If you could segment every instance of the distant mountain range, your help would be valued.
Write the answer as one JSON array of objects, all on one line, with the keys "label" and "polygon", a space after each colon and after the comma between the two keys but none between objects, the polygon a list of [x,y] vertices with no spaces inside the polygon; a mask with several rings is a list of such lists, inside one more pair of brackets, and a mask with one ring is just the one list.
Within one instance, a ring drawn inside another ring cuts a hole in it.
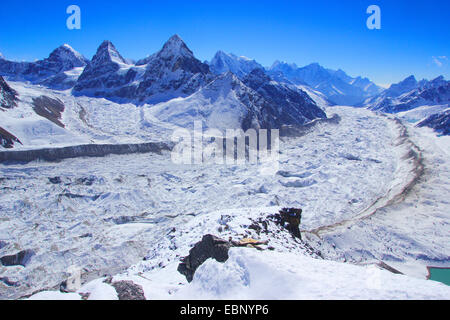
[{"label": "distant mountain range", "polygon": [[[254,60],[219,50],[210,62],[200,62],[179,36],[175,35],[166,42],[160,51],[136,62],[124,58],[110,41],[103,41],[92,59],[88,60],[68,45],[64,45],[54,50],[48,58],[34,62],[13,62],[0,55],[0,75],[14,81],[26,81],[57,90],[72,89],[72,95],[104,98],[120,103],[149,104],[156,105],[154,114],[162,119],[171,119],[180,124],[194,114],[208,123],[218,124],[219,120],[232,122],[244,128],[255,127],[279,127],[283,125],[300,125],[317,118],[325,118],[325,114],[317,104],[322,106],[335,104],[367,107],[375,111],[391,113],[403,112],[425,105],[445,105],[449,103],[449,83],[442,77],[429,81],[418,81],[412,76],[384,90],[366,78],[349,76],[344,71],[327,69],[315,62],[304,67],[277,61],[267,69]],[[225,101],[231,105],[226,107]]]},{"label": "distant mountain range", "polygon": [[366,106],[375,111],[380,111],[388,113],[395,113],[407,111],[421,106],[428,105],[428,106],[450,104],[450,82],[445,80],[442,76],[430,81],[426,80],[417,81],[414,76],[410,76],[397,84],[393,84],[390,88],[381,93],[381,94],[366,101]]}]

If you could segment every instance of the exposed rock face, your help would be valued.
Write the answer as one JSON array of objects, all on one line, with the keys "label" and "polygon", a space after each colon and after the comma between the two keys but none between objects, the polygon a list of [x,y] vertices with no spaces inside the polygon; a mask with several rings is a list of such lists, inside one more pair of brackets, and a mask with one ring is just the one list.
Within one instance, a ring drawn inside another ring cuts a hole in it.
[{"label": "exposed rock face", "polygon": [[146,300],[146,299],[143,288],[139,285],[138,285],[131,281],[117,281],[119,282],[114,282],[111,284],[115,289],[118,295],[119,299],[119,300],[132,301],[139,301]]},{"label": "exposed rock face", "polygon": [[302,216],[303,210],[294,208],[285,208],[278,213],[280,214],[273,215],[268,218],[273,220],[278,224],[285,228],[295,237],[302,240],[300,231],[300,227]]},{"label": "exposed rock face", "polygon": [[17,99],[18,93],[10,87],[4,79],[0,75],[0,108],[4,108],[9,109],[13,108],[17,106]]},{"label": "exposed rock face", "polygon": [[[126,62],[124,58],[120,54],[115,47],[110,41],[104,41],[100,46],[93,58],[88,64],[78,79],[76,86],[74,88],[74,92],[90,94],[97,96],[115,96],[122,97],[119,93],[120,88],[134,80],[136,73]],[[122,69],[123,72],[117,72]]]},{"label": "exposed rock face", "polygon": [[326,118],[326,115],[305,92],[298,89],[294,89],[285,84],[276,83],[265,73],[263,69],[255,69],[242,81],[249,87],[257,92],[269,103],[271,107],[263,110],[264,117],[275,119],[276,124],[275,127],[281,128],[282,125],[302,125],[317,118]]},{"label": "exposed rock face", "polygon": [[21,266],[26,267],[26,266],[30,260],[35,254],[36,253],[32,250],[25,250],[16,254],[8,256],[1,257],[0,260],[1,264],[6,267],[11,266]]},{"label": "exposed rock face", "polygon": [[178,35],[174,35],[168,41],[158,53],[147,60],[147,65],[143,80],[140,84],[137,91],[142,100],[148,99],[154,102],[166,101],[171,98],[182,97],[190,95],[212,80],[215,77],[210,73],[209,66],[196,59],[192,52]]},{"label": "exposed rock face", "polygon": [[192,95],[184,99],[173,100],[157,106],[151,111],[156,118],[183,127],[192,127],[195,121],[202,121],[205,127],[222,130],[231,129],[279,129],[286,125],[300,125],[317,118],[326,117],[325,113],[311,100],[307,94],[297,89],[292,89],[286,85],[273,82],[263,72],[259,73],[256,68],[245,80],[247,85],[231,72],[224,73]]},{"label": "exposed rock face", "polygon": [[[77,68],[81,68],[85,67],[88,61],[80,54],[73,49],[69,45],[65,44],[52,52],[48,58],[34,62],[18,62],[10,61],[0,58],[0,74],[14,80],[22,81],[24,80],[39,84],[52,84],[63,89],[68,89],[74,80],[68,81],[71,77],[70,73],[65,73]],[[75,79],[78,75],[74,75]]]},{"label": "exposed rock face", "polygon": [[21,144],[23,143],[15,136],[1,127],[0,128],[0,146],[1,146],[7,149],[13,148],[15,143],[17,142]]},{"label": "exposed rock face", "polygon": [[33,106],[34,104],[33,110],[39,115],[51,121],[64,129],[65,125],[60,121],[62,117],[62,113],[64,112],[65,108],[64,104],[60,100],[47,97],[48,96],[41,96],[33,99]]},{"label": "exposed rock face", "polygon": [[189,256],[185,257],[179,265],[178,270],[181,274],[185,275],[188,282],[192,282],[196,271],[206,260],[212,258],[219,262],[223,263],[227,261],[229,257],[228,253],[230,249],[233,245],[229,242],[211,235],[207,235],[203,237],[202,241],[196,244],[190,251]]},{"label": "exposed rock face", "polygon": [[450,135],[450,109],[447,109],[447,110],[441,113],[435,114],[429,117],[421,122],[416,126],[420,127],[428,127],[432,128],[437,132],[440,134],[445,135]]},{"label": "exposed rock face", "polygon": [[209,70],[209,66],[196,59],[191,51],[179,36],[172,36],[159,52],[145,59],[139,61],[134,65],[130,65],[123,59],[115,48],[109,41],[105,41],[99,48],[93,59],[85,69],[74,89],[75,93],[112,98],[129,101],[155,103],[167,101],[174,98],[189,96],[214,78]]}]

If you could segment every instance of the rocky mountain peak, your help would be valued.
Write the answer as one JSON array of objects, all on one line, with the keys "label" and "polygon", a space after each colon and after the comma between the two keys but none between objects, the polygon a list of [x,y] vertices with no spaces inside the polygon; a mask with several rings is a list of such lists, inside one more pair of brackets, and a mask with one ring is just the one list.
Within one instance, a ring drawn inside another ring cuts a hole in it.
[{"label": "rocky mountain peak", "polygon": [[126,61],[120,54],[116,48],[111,41],[105,40],[99,47],[96,53],[91,62],[93,64],[101,64],[110,63],[123,64],[127,64]]},{"label": "rocky mountain peak", "polygon": [[234,73],[238,77],[242,79],[253,70],[257,68],[264,68],[257,62],[249,58],[242,56],[238,56],[234,54],[230,53],[226,53],[222,51],[218,51],[214,57],[209,64],[212,72],[216,74],[221,74],[225,72],[230,71]]},{"label": "rocky mountain peak", "polygon": [[84,67],[89,62],[86,58],[75,50],[68,44],[64,44],[53,51],[49,56],[48,61],[55,63],[59,63],[62,67],[63,70],[69,70],[78,67]]},{"label": "rocky mountain peak", "polygon": [[157,55],[161,58],[168,59],[172,59],[180,57],[178,56],[189,57],[194,57],[193,53],[187,46],[180,36],[176,35],[174,35],[164,44],[163,48],[159,51]]}]

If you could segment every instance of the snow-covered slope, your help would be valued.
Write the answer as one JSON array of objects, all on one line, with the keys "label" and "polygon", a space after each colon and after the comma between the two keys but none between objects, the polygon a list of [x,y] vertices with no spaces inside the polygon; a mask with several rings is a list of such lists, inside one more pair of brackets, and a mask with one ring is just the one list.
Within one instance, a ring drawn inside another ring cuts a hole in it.
[{"label": "snow-covered slope", "polygon": [[261,104],[265,103],[264,99],[242,83],[236,76],[231,73],[227,73],[220,76],[215,80],[189,97],[185,98],[174,99],[168,102],[157,105],[149,109],[148,113],[162,121],[177,125],[186,128],[193,128],[195,121],[201,121],[206,128],[213,128],[221,130],[242,128],[247,129],[251,127],[257,128],[265,125],[260,120],[259,111]]},{"label": "snow-covered slope", "polygon": [[284,125],[302,125],[313,120],[320,118],[326,118],[325,112],[317,106],[315,102],[311,99],[307,93],[296,87],[294,88],[286,84],[275,82],[265,73],[263,69],[254,69],[243,80],[246,85],[254,90],[262,96],[269,104],[271,108],[265,108],[263,115],[268,119],[274,119],[277,129]]},{"label": "snow-covered slope", "polygon": [[[1,181],[0,240],[7,244],[0,249],[0,256],[13,254],[26,249],[34,250],[35,254],[26,266],[2,268],[2,276],[21,285],[14,287],[0,288],[0,297],[16,297],[45,288],[53,288],[67,277],[66,271],[72,264],[85,269],[83,279],[87,280],[108,274],[117,274],[147,257],[146,261],[129,270],[131,276],[141,273],[153,281],[172,279],[178,289],[179,278],[176,268],[167,269],[160,266],[178,265],[180,256],[186,256],[190,248],[206,233],[216,234],[226,239],[230,236],[237,240],[247,236],[269,241],[277,251],[310,256],[306,247],[295,241],[289,233],[258,234],[248,227],[254,221],[276,212],[282,207],[302,207],[304,211],[302,229],[308,230],[354,218],[389,190],[393,184],[400,184],[407,179],[409,165],[402,145],[395,147],[399,132],[393,122],[363,109],[333,107],[330,111],[338,113],[342,119],[340,124],[324,124],[302,137],[288,139],[280,144],[280,161],[256,165],[228,166],[209,164],[198,166],[173,165],[169,154],[113,156],[102,158],[65,160],[59,163],[32,163],[25,165],[0,165],[1,174],[6,179]],[[273,170],[273,175],[261,175],[267,167]],[[30,231],[29,224],[37,225]],[[448,242],[440,244],[446,248]]]},{"label": "snow-covered slope", "polygon": [[202,121],[204,126],[208,128],[215,128],[221,130],[241,128],[245,130],[251,128],[280,128],[285,125],[301,125],[318,118],[326,118],[326,114],[313,102],[305,92],[294,90],[285,85],[274,82],[266,75],[262,69],[255,69],[241,82],[233,73],[229,72],[220,75],[217,79],[187,98],[181,98],[157,105],[148,110],[148,114],[162,121],[188,128],[192,128],[195,121]]},{"label": "snow-covered slope", "polygon": [[230,53],[226,53],[222,51],[218,51],[214,57],[209,63],[210,68],[212,72],[218,75],[227,72],[231,72],[237,76],[242,79],[252,71],[255,69],[263,69],[262,65],[261,65],[254,60],[241,56],[237,56]]}]

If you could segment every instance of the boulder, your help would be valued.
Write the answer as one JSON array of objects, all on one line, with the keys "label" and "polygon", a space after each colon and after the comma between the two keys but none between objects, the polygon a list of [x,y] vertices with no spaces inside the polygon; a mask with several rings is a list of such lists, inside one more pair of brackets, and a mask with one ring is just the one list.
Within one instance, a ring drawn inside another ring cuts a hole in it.
[{"label": "boulder", "polygon": [[280,214],[276,214],[268,217],[273,220],[278,224],[287,229],[295,238],[302,240],[300,231],[300,227],[302,216],[303,210],[294,208],[285,208],[278,213]]},{"label": "boulder", "polygon": [[120,281],[116,282],[113,282],[112,285],[115,289],[118,295],[119,300],[134,301],[139,301],[146,300],[146,299],[143,288],[139,285],[138,285],[131,281]]},{"label": "boulder", "polygon": [[0,261],[2,265],[7,267],[12,266],[21,266],[25,267],[33,256],[36,254],[33,250],[24,250],[14,255],[13,255],[1,257]]},{"label": "boulder", "polygon": [[179,266],[178,270],[181,274],[185,275],[188,282],[192,282],[196,271],[206,260],[212,258],[219,262],[223,263],[227,261],[229,257],[228,253],[230,248],[234,245],[231,242],[224,240],[212,235],[205,235],[202,240],[193,247],[190,251],[188,256],[182,259],[182,261]]}]

